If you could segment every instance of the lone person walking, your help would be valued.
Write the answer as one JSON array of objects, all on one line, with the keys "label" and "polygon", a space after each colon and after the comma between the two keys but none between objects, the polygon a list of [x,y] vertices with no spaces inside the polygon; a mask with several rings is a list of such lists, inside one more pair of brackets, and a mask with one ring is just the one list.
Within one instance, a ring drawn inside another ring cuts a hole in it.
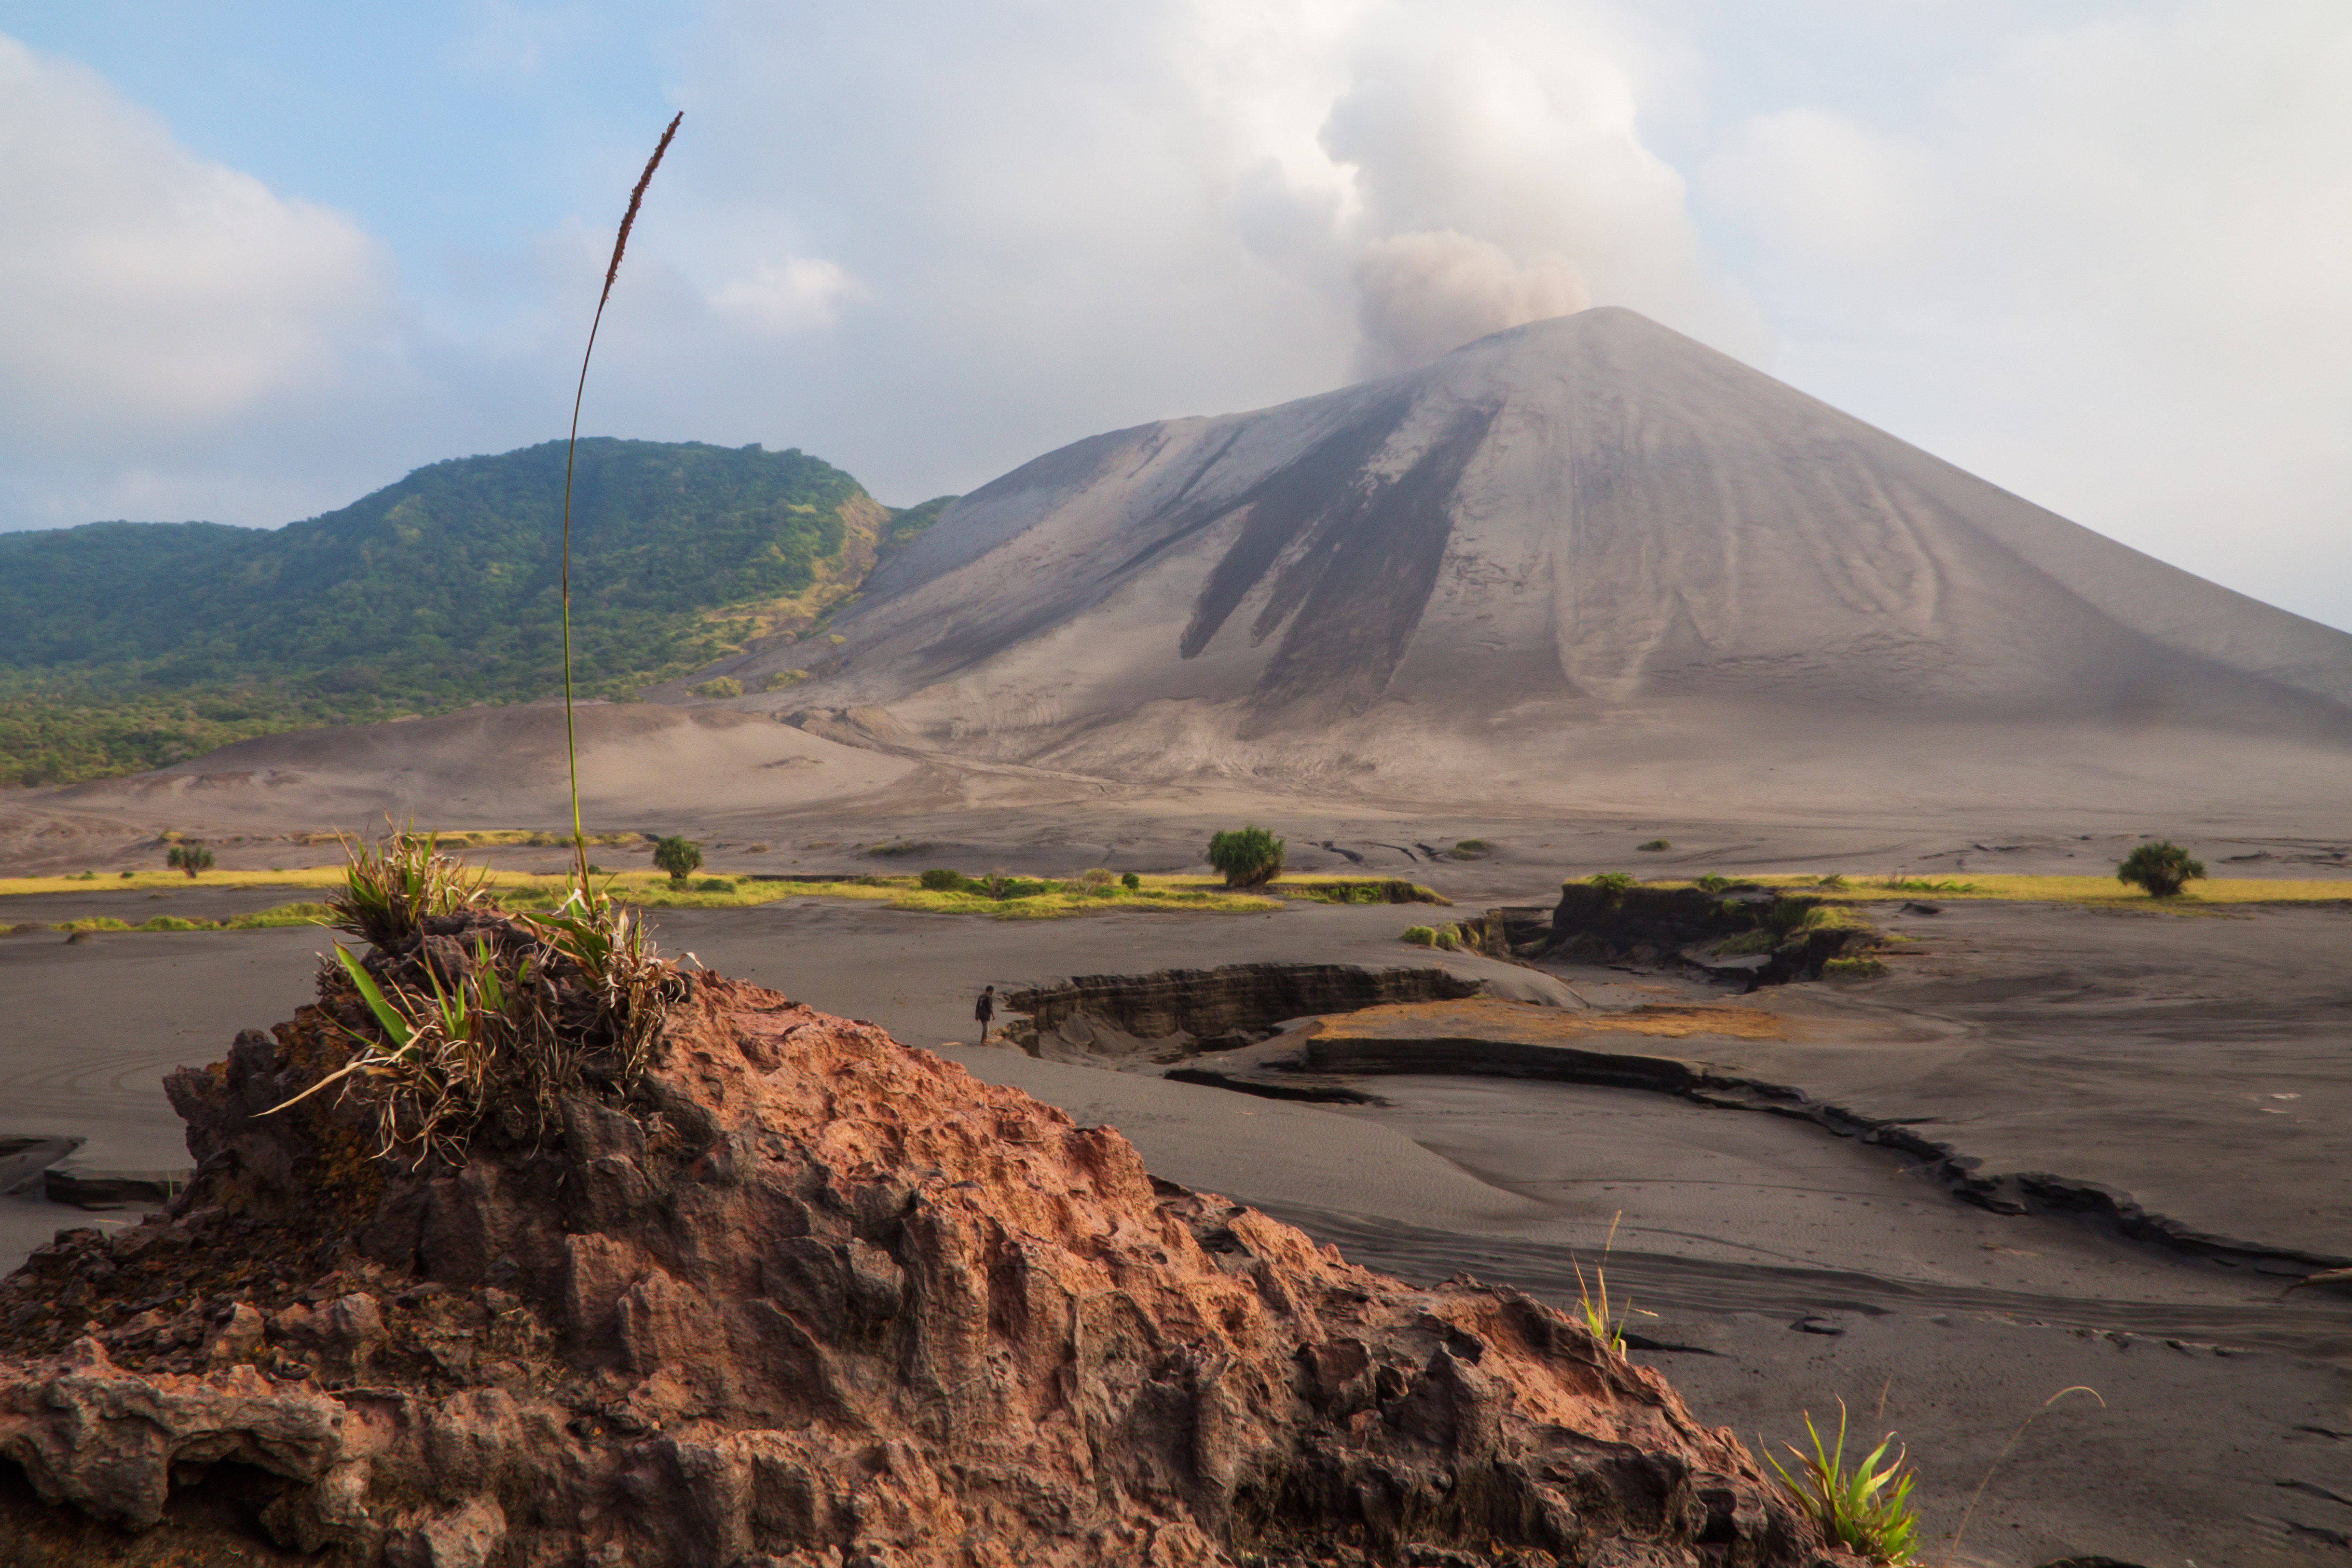
[{"label": "lone person walking", "polygon": [[994,988],[992,984],[986,987],[976,1001],[974,1016],[981,1026],[981,1043],[986,1042],[992,1023],[994,1008]]}]

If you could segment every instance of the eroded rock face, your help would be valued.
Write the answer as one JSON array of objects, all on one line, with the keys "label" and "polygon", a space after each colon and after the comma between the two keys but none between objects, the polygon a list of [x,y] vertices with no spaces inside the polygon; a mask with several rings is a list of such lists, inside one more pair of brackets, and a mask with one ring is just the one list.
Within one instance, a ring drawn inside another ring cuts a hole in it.
[{"label": "eroded rock face", "polygon": [[777,994],[706,976],[671,1018],[662,1060],[629,1108],[571,1102],[560,1141],[538,1149],[478,1141],[465,1166],[397,1175],[349,1157],[350,1109],[318,1100],[278,1118],[253,1115],[327,1068],[318,1009],[173,1083],[201,1165],[197,1182],[169,1214],[110,1238],[68,1232],[0,1289],[0,1449],[27,1485],[0,1487],[0,1530],[17,1563],[328,1561],[388,1564],[964,1565],[1352,1562],[1757,1565],[1838,1563],[1727,1431],[1701,1428],[1656,1374],[1623,1362],[1553,1309],[1464,1279],[1420,1291],[1362,1270],[1250,1208],[1153,1181],[1124,1138]]},{"label": "eroded rock face", "polygon": [[[1396,1002],[1457,998],[1476,993],[1479,984],[1435,967],[1374,968],[1355,966],[1251,962],[1205,970],[1172,969],[1137,975],[1081,976],[1044,987],[1009,992],[1003,1002],[1008,1014],[1027,1015],[1029,1025],[1008,1028],[1034,1054],[1057,1054],[1050,1049],[1054,1035],[1074,1022],[1088,1035],[1106,1031],[1171,1061],[1201,1050],[1229,1049],[1263,1038],[1286,1020]],[[1118,1051],[1079,1051],[1076,1060]]]}]

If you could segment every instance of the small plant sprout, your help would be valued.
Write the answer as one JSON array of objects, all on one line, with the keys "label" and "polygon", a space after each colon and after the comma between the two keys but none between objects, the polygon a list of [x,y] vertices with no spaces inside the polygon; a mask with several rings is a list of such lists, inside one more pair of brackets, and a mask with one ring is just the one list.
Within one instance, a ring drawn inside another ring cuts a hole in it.
[{"label": "small plant sprout", "polygon": [[2139,843],[2118,865],[2115,874],[2121,883],[2139,886],[2158,900],[2178,896],[2190,879],[2202,879],[2206,873],[2203,864],[2190,856],[2187,850],[2167,840]]},{"label": "small plant sprout", "polygon": [[1640,1311],[1629,1301],[1612,1316],[1605,1274],[1606,1260],[1613,1250],[1613,1241],[1623,1214],[1621,1209],[1614,1217],[1604,1244],[1602,1262],[1596,1267],[1593,1282],[1588,1287],[1581,1271],[1580,1262],[1572,1261],[1579,1282],[1579,1312],[1584,1326],[1604,1348],[1622,1358],[1626,1349],[1623,1329],[1625,1319]]},{"label": "small plant sprout", "polygon": [[215,861],[212,851],[199,841],[191,841],[171,848],[167,853],[167,868],[183,871],[189,879],[194,880],[201,871],[212,868]]},{"label": "small plant sprout", "polygon": [[1892,1565],[1913,1563],[1919,1522],[1911,1497],[1916,1475],[1906,1466],[1906,1450],[1898,1449],[1891,1460],[1885,1457],[1895,1437],[1892,1432],[1851,1469],[1846,1465],[1847,1411],[1842,1397],[1835,1443],[1826,1447],[1808,1411],[1803,1416],[1811,1452],[1783,1445],[1798,1464],[1794,1474],[1769,1453],[1766,1459],[1805,1512],[1813,1518],[1832,1542]]}]

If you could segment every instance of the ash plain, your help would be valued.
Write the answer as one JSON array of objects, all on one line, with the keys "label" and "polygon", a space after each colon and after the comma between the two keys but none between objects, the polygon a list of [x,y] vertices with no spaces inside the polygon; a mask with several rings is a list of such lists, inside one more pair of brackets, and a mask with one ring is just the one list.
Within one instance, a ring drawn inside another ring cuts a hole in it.
[{"label": "ash plain", "polygon": [[[1400,944],[1405,925],[1545,901],[1562,877],[1615,864],[1640,871],[1905,867],[1944,877],[1982,869],[2075,872],[2109,864],[2121,831],[1966,839],[1790,824],[1528,821],[1490,828],[1491,859],[1446,859],[1462,822],[1281,820],[1307,868],[1408,873],[1453,897],[1456,910],[1299,904],[1263,915],[1112,915],[1051,921],[988,921],[821,900],[658,914],[664,946],[856,1019],[1126,1133],[1158,1175],[1258,1204],[1370,1265],[1421,1281],[1465,1270],[1569,1304],[1601,1265],[1641,1360],[1662,1369],[1706,1418],[1773,1447],[1846,1404],[1867,1438],[1895,1429],[1919,1468],[1932,1559],[2011,1434],[2058,1388],[2089,1385],[2040,1416],[2006,1456],[1969,1522],[1959,1561],[2023,1565],[2092,1554],[2140,1564],[2339,1562],[2352,1533],[2352,1300],[2292,1282],[2352,1246],[2347,952],[2352,910],[2316,904],[2176,915],[1958,901],[1886,921],[1916,943],[1885,981],[1779,988],[1746,998],[1668,968],[1549,966],[1549,977],[1605,1015],[1640,1006],[1738,1003],[1780,1021],[1760,1034],[1596,1038],[1593,1045],[1735,1070],[1946,1144],[1996,1173],[2042,1173],[2117,1193],[2196,1234],[2244,1245],[2222,1257],[2132,1237],[2098,1212],[2000,1214],[1960,1201],[1915,1157],[1798,1118],[1701,1105],[1668,1093],[1463,1071],[1359,1076],[1362,1104],[1295,1103],[974,1042],[970,1000],[980,986],[1245,963],[1432,964],[1528,994],[1527,967]],[[84,1136],[83,1160],[133,1170],[185,1164],[158,1081],[169,1066],[217,1058],[237,1028],[268,1025],[306,999],[321,931],[121,933],[68,945],[48,931],[0,941],[0,1132]],[[1008,817],[936,823],[928,862],[1063,873],[1096,861],[1174,870],[1198,851],[1183,828],[1101,821],[1077,843]],[[198,884],[163,903],[104,889],[8,900],[0,922],[236,913],[310,894]],[[876,869],[856,851],[870,824],[769,829],[795,870]],[[2261,854],[2249,870],[2333,869],[2336,846],[2278,836],[2212,839],[2207,858]],[[11,1197],[0,1209],[0,1242],[13,1260],[61,1224],[129,1221]],[[1632,851],[1654,833],[1692,847],[1661,857]]]}]

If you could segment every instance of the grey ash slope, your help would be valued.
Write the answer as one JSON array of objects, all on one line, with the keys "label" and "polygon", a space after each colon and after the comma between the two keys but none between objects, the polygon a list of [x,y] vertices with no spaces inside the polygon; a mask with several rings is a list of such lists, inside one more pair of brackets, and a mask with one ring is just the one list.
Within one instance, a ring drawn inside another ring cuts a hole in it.
[{"label": "grey ash slope", "polygon": [[2215,727],[2334,747],[2352,719],[2352,638],[2210,584],[2089,532],[1625,309],[1599,309],[1498,333],[1416,372],[1255,413],[1173,421],[1097,436],[1036,460],[958,502],[921,542],[877,572],[816,681],[762,705],[861,715],[868,730],[998,758],[1075,766],[1284,774],[1355,769],[1407,729],[1459,736],[1504,724],[1523,750],[1538,731],[1698,707],[1901,723]]},{"label": "grey ash slope", "polygon": [[877,572],[814,681],[763,701],[907,744],[1007,760],[1163,777],[1207,771],[1406,791],[1499,767],[1518,776],[1570,755],[1597,764],[1637,729],[1658,740],[1721,717],[1841,744],[1865,724],[2143,737],[2150,727],[2233,732],[2334,758],[2352,723],[2352,638],[2212,585],[2087,531],[1630,311],[1601,308],[1498,333],[1412,373],[1258,413],[1169,422],[1097,436],[1036,460],[958,502],[923,540]]}]

